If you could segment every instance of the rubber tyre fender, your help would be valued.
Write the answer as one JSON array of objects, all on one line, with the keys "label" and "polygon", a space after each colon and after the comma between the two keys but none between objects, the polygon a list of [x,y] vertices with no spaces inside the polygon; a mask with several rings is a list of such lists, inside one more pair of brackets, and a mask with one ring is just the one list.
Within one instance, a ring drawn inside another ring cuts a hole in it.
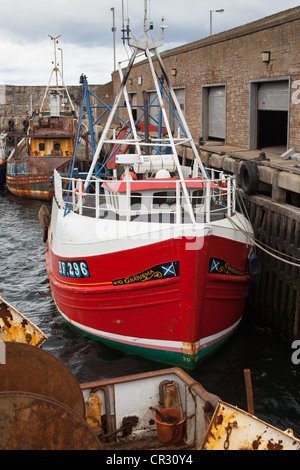
[{"label": "rubber tyre fender", "polygon": [[248,161],[242,163],[240,171],[240,183],[242,188],[245,193],[249,195],[254,194],[257,192],[259,183],[259,179],[258,168],[256,164],[252,162]]},{"label": "rubber tyre fender", "polygon": [[256,254],[252,251],[248,259],[248,268],[249,274],[251,278],[255,285],[258,285],[261,278],[261,265],[259,260]]}]

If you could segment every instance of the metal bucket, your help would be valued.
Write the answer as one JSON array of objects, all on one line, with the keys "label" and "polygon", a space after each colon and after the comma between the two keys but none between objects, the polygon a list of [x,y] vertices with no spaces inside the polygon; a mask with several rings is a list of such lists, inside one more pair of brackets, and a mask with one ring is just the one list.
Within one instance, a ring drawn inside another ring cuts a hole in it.
[{"label": "metal bucket", "polygon": [[181,418],[181,411],[177,408],[165,408],[159,410],[162,415],[166,417],[170,417],[174,418],[174,423],[167,423],[162,421],[158,414],[155,414],[154,419],[156,423],[158,439],[159,439],[161,443],[168,444],[174,444],[181,441],[183,437],[184,424],[186,420],[186,417]]}]

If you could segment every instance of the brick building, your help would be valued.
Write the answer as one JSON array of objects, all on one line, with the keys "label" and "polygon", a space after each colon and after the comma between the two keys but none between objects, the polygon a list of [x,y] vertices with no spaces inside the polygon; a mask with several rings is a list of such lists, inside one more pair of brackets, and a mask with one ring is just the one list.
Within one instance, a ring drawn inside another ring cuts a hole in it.
[{"label": "brick building", "polygon": [[[277,146],[282,149],[293,148],[296,152],[300,152],[300,6],[262,19],[185,45],[162,53],[163,60],[195,141],[200,137],[206,140],[219,140],[227,145],[253,150],[260,148]],[[147,65],[145,61],[135,64],[127,86],[132,105],[143,103],[142,91],[148,92],[148,101],[151,102],[155,95],[147,69]],[[119,85],[119,77],[116,71],[113,75],[113,86],[115,94]],[[263,57],[262,52],[268,53]]]}]

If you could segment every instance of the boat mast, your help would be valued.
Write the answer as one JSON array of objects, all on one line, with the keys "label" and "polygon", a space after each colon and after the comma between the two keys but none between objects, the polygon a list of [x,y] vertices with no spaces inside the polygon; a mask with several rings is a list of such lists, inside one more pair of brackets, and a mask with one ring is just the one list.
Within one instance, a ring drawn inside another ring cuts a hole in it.
[{"label": "boat mast", "polygon": [[54,66],[51,72],[49,81],[47,86],[45,92],[40,109],[40,114],[43,110],[43,108],[46,97],[49,89],[53,74],[55,71],[56,83],[56,88],[58,94],[59,92],[58,80],[58,76],[59,74],[62,83],[62,87],[66,92],[67,96],[73,112],[75,113],[75,109],[67,89],[64,82],[63,77],[61,73],[57,63],[56,49],[57,39],[62,36],[61,35],[54,37],[48,34],[48,35],[54,43]]},{"label": "boat mast", "polygon": [[144,33],[148,32],[147,31],[147,14],[148,16],[147,9],[147,1],[149,0],[144,0]]},{"label": "boat mast", "polygon": [[[144,33],[142,38],[138,40],[131,35],[127,37],[129,46],[134,50],[126,70],[124,76],[120,75],[121,81],[121,85],[115,101],[98,144],[96,151],[85,182],[85,189],[87,189],[103,145],[106,140],[108,131],[122,95],[124,92],[126,99],[127,97],[125,86],[136,57],[138,53],[144,52],[147,57],[158,98],[160,107],[168,134],[168,140],[172,149],[173,156],[177,169],[186,202],[192,222],[195,223],[195,219],[189,198],[177,151],[176,145],[174,141],[163,99],[152,61],[151,51],[157,59],[162,72],[166,79],[171,95],[176,106],[176,109],[180,111],[180,118],[182,121],[189,140],[195,154],[196,159],[204,177],[206,177],[205,169],[201,161],[182,112],[175,93],[167,76],[166,71],[161,60],[158,50],[159,46],[163,45],[163,38],[165,26],[161,26],[162,31],[160,36],[157,40],[153,40],[149,35],[148,20],[148,0],[144,0]],[[130,112],[127,99],[126,100],[129,114],[130,116]]]}]

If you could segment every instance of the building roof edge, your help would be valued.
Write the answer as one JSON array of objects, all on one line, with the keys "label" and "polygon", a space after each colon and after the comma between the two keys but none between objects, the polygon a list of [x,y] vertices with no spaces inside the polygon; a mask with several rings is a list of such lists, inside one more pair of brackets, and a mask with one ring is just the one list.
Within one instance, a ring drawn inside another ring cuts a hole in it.
[{"label": "building roof edge", "polygon": [[263,18],[214,35],[206,37],[196,41],[179,46],[178,47],[166,50],[161,53],[162,57],[166,57],[190,51],[222,42],[250,34],[300,19],[300,6],[299,6]]}]

